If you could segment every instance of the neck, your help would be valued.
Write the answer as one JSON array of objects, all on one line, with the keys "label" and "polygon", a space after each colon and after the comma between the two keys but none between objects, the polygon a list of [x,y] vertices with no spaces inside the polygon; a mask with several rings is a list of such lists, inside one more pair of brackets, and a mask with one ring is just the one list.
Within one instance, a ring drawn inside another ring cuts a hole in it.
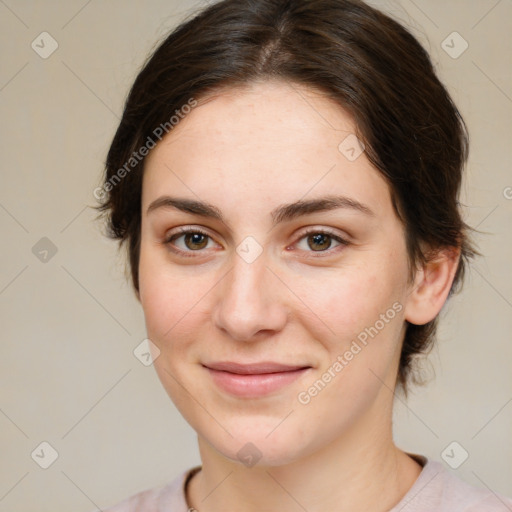
[{"label": "neck", "polygon": [[[351,512],[363,510],[382,512],[390,510],[406,494],[421,472],[421,466],[393,444],[390,418],[377,423],[374,417],[361,420],[341,436],[319,450],[299,458],[293,462],[279,466],[256,466],[248,468],[223,456],[206,441],[199,436],[199,445],[203,469],[193,477],[188,488],[188,503],[199,512],[223,512],[227,510],[237,510],[243,512],[260,512],[264,510],[280,510],[292,512],[315,512],[336,511]],[[372,428],[376,424],[386,424],[390,427],[385,430]]]}]

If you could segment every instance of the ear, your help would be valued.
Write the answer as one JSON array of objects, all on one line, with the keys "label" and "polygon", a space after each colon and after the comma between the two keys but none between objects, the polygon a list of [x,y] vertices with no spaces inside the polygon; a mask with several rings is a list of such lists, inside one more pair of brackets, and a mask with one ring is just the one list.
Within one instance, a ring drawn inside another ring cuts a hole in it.
[{"label": "ear", "polygon": [[423,325],[434,319],[440,312],[449,294],[458,265],[460,256],[460,248],[453,247],[439,249],[431,260],[420,269],[416,271],[414,282],[411,286],[405,309],[405,319],[413,324],[419,325]]}]

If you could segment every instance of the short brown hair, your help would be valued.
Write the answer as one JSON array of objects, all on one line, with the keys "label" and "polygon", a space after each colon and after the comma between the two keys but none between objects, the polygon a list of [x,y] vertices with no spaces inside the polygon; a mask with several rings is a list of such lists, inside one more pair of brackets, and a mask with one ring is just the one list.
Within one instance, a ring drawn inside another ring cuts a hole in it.
[{"label": "short brown hair", "polygon": [[[213,91],[239,86],[263,79],[280,79],[319,90],[342,106],[354,119],[358,137],[364,144],[367,158],[388,181],[395,210],[405,227],[407,249],[412,277],[417,266],[427,262],[431,254],[421,248],[461,247],[461,256],[450,294],[460,287],[468,259],[478,253],[472,246],[468,233],[470,229],[462,220],[458,200],[463,170],[468,154],[468,135],[464,121],[445,88],[437,77],[427,52],[409,31],[388,16],[359,0],[224,0],[213,4],[176,28],[159,46],[140,71],[127,98],[122,118],[108,153],[99,209],[107,218],[108,236],[127,243],[133,285],[137,293],[141,229],[141,200],[144,157],[132,162],[133,170],[125,165],[154,135],[156,126],[169,125],[169,118],[192,98],[198,99]],[[397,380],[406,392],[414,355],[427,352],[433,344],[438,318],[424,325],[407,324]]]}]

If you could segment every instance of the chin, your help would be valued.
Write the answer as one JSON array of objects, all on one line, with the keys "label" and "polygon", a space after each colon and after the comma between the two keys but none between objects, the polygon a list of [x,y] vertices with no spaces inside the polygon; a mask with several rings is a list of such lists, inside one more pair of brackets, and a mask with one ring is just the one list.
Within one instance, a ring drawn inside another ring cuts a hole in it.
[{"label": "chin", "polygon": [[198,435],[206,441],[211,448],[224,457],[245,467],[272,467],[283,466],[294,462],[306,454],[307,450],[314,451],[313,443],[308,443],[307,436],[304,436],[303,427],[297,425],[289,418],[279,425],[282,418],[276,421],[274,417],[259,418],[249,417],[243,419],[237,418],[236,422],[224,422],[220,421],[232,437],[219,427],[213,432],[211,421],[207,420],[202,422],[202,426],[193,425]]},{"label": "chin", "polygon": [[257,439],[253,442],[242,443],[237,441],[230,443],[228,447],[223,445],[214,447],[220,454],[243,467],[252,468],[277,467],[287,465],[297,460],[301,454],[295,451],[304,440],[293,443],[277,444],[263,437],[260,441]]}]

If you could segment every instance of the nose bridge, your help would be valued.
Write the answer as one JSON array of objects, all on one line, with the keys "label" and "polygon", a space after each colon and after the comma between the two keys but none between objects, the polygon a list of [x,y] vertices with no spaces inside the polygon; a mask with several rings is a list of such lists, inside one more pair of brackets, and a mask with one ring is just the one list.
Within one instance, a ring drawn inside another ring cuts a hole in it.
[{"label": "nose bridge", "polygon": [[250,263],[238,254],[234,254],[231,269],[223,280],[223,286],[218,289],[214,314],[214,320],[217,327],[227,332],[230,337],[242,341],[251,341],[259,331],[275,331],[281,329],[286,321],[286,309],[277,287],[276,278],[267,267],[268,263],[263,254]]}]

